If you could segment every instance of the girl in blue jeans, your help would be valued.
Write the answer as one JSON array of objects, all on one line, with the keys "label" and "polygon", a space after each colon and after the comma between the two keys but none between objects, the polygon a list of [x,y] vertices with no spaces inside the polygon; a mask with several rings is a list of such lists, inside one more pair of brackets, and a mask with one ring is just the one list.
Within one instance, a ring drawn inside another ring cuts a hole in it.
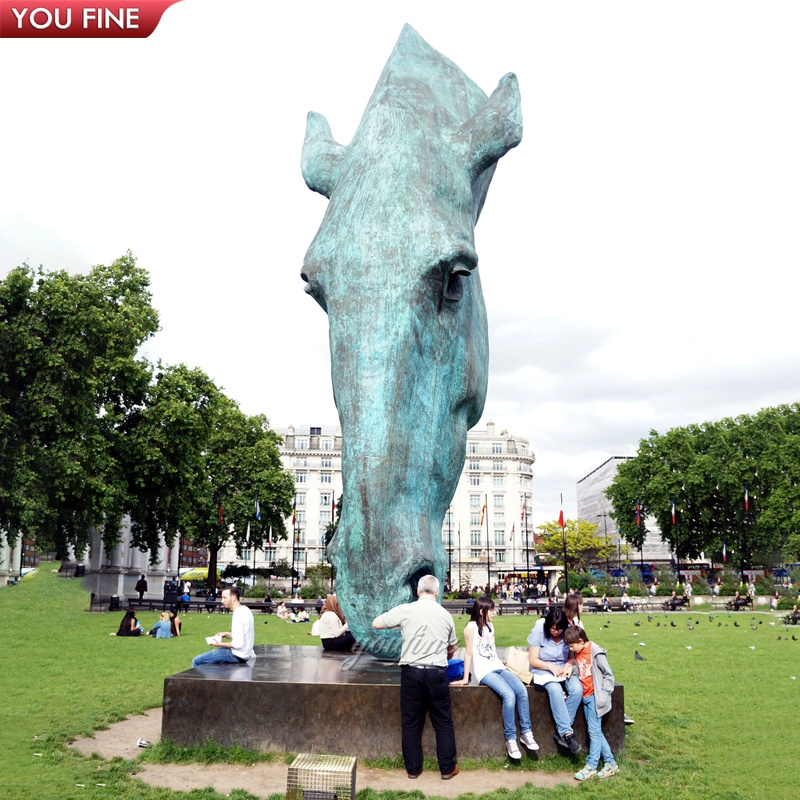
[{"label": "girl in blue jeans", "polygon": [[494,630],[491,621],[496,614],[493,599],[481,596],[473,605],[471,619],[464,630],[465,644],[464,678],[450,685],[468,685],[470,672],[480,684],[490,687],[502,700],[502,715],[506,748],[510,758],[519,759],[523,756],[517,745],[515,707],[518,715],[522,743],[530,752],[540,749],[532,734],[528,695],[526,687],[518,677],[508,670],[496,654]]}]

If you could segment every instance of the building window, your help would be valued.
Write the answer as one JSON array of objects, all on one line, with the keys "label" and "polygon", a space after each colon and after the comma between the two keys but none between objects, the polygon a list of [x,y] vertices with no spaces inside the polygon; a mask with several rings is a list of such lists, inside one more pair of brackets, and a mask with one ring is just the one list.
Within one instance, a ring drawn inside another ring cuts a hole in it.
[{"label": "building window", "polygon": [[333,449],[333,443],[331,439],[322,439],[320,442],[320,449],[324,451],[329,451]]},{"label": "building window", "polygon": [[320,492],[320,505],[328,508],[331,504],[332,499],[330,492]]},{"label": "building window", "polygon": [[503,447],[502,443],[493,442],[491,448],[492,454],[503,454]]},{"label": "building window", "polygon": [[504,528],[505,526],[504,517],[504,513],[494,513],[494,527]]},{"label": "building window", "polygon": [[467,445],[467,452],[471,454],[479,453],[478,452],[478,443],[476,442],[468,442]]},{"label": "building window", "polygon": [[297,450],[309,450],[309,438],[304,438],[298,437],[295,441]]},{"label": "building window", "polygon": [[453,536],[452,532],[445,531],[442,535],[442,540],[443,544],[447,547],[453,547]]},{"label": "building window", "polygon": [[520,445],[520,453],[523,455],[527,455],[527,446],[525,445]]},{"label": "building window", "polygon": [[297,457],[294,463],[296,468],[297,467],[302,467],[304,468],[308,466],[306,457]]},{"label": "building window", "polygon": [[245,561],[249,561],[252,555],[250,548],[243,550],[237,552],[237,559]]},{"label": "building window", "polygon": [[495,546],[505,546],[504,535],[504,531],[494,531],[494,542]]},{"label": "building window", "polygon": [[329,509],[320,509],[319,521],[320,525],[325,525],[331,523],[331,513]]},{"label": "building window", "polygon": [[332,459],[329,457],[323,457],[321,460],[321,466],[323,469],[326,468],[331,468],[332,466]]},{"label": "building window", "polygon": [[452,509],[448,508],[443,523],[443,527],[452,527]]},{"label": "building window", "polygon": [[298,484],[307,484],[307,473],[303,471],[297,471],[296,473],[295,482]]},{"label": "building window", "polygon": [[275,561],[276,557],[276,547],[267,547],[264,551],[264,555],[265,561],[270,562]]},{"label": "building window", "polygon": [[505,563],[505,550],[496,550],[495,553],[495,563]]},{"label": "building window", "polygon": [[296,513],[296,524],[300,525],[305,524],[306,520],[306,510],[297,510]]},{"label": "building window", "polygon": [[473,460],[469,461],[469,470],[474,471],[479,471],[480,469],[480,462],[476,460]]},{"label": "building window", "polygon": [[470,525],[474,527],[480,527],[480,513],[470,513]]},{"label": "building window", "polygon": [[492,476],[492,485],[496,487],[502,487],[504,484],[504,475],[500,474],[496,474]]},{"label": "building window", "polygon": [[295,564],[299,563],[303,563],[305,560],[305,551],[300,549],[295,549],[294,554],[294,559]]},{"label": "building window", "polygon": [[332,484],[332,473],[328,472],[321,472],[320,475],[320,484]]},{"label": "building window", "polygon": [[298,507],[306,505],[306,493],[298,493],[295,495],[296,505]]},{"label": "building window", "polygon": [[493,497],[493,504],[495,509],[504,508],[504,495],[495,494]]},{"label": "building window", "polygon": [[475,508],[480,509],[481,507],[481,496],[478,494],[470,494],[470,508],[473,509]]},{"label": "building window", "polygon": [[493,471],[503,471],[504,469],[504,462],[502,461],[493,461]]},{"label": "building window", "polygon": [[470,542],[471,546],[481,546],[481,535],[480,531],[471,531],[470,536]]},{"label": "building window", "polygon": [[470,557],[473,558],[477,559],[482,557],[482,553],[481,550],[477,549],[472,549],[474,550],[470,550]]},{"label": "building window", "polygon": [[470,474],[469,483],[470,486],[479,486],[480,484],[480,475],[472,474]]}]

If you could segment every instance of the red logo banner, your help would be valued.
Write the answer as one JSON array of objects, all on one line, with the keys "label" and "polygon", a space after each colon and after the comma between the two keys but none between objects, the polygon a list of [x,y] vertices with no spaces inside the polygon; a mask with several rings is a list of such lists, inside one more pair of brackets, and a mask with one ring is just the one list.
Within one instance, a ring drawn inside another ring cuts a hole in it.
[{"label": "red logo banner", "polygon": [[0,0],[0,38],[146,38],[155,30],[165,10],[181,0],[141,0],[130,2],[115,0],[105,3],[99,0]]}]

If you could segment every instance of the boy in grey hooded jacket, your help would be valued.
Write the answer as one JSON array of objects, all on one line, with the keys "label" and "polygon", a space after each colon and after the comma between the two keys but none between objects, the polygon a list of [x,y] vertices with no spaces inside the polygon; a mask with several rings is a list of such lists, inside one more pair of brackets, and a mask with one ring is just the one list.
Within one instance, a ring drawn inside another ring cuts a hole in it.
[{"label": "boy in grey hooded jacket", "polygon": [[[586,764],[574,777],[581,782],[593,777],[606,778],[617,773],[618,769],[616,762],[602,730],[601,718],[611,709],[611,701],[614,684],[614,676],[608,663],[606,650],[589,641],[585,632],[581,627],[573,626],[566,629],[564,633],[564,641],[573,653],[583,689],[582,701],[590,740]],[[604,762],[603,769],[598,772],[597,768],[601,756]]]}]

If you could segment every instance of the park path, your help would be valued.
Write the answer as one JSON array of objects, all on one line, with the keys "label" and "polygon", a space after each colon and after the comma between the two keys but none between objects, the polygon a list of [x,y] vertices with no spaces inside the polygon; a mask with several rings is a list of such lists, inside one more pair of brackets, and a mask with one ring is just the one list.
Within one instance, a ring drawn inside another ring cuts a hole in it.
[{"label": "park path", "polygon": [[[218,793],[229,794],[235,788],[240,788],[260,797],[286,793],[288,765],[283,762],[260,762],[252,766],[221,764],[212,765],[142,764],[134,776],[151,785],[179,791],[187,791],[212,786]],[[371,788],[375,790],[419,790],[425,794],[451,798],[469,792],[479,795],[501,788],[515,789],[527,783],[539,788],[550,788],[563,783],[576,784],[571,773],[546,773],[539,771],[507,771],[471,770],[463,772],[451,781],[442,781],[438,773],[423,773],[416,781],[409,780],[403,770],[376,770],[359,765],[356,780],[356,789]],[[153,743],[160,740],[162,709],[157,708],[112,725],[106,730],[95,732],[94,738],[77,739],[71,746],[87,757],[96,752],[106,761],[118,756],[134,760],[139,754],[138,739],[143,738]]]}]

